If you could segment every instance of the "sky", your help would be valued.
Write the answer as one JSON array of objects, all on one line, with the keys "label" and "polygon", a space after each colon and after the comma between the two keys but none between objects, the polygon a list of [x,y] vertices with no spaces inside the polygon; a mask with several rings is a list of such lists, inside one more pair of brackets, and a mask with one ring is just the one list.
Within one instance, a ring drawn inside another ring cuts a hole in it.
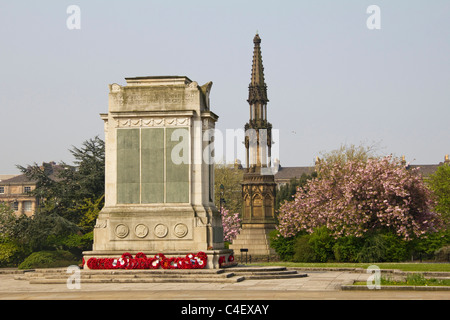
[{"label": "sky", "polygon": [[[450,152],[450,0],[419,0],[316,0],[302,1],[230,0],[224,1],[128,0],[12,1],[0,0],[0,174],[18,174],[17,166],[51,161],[72,163],[72,157],[68,150],[97,135],[104,139],[103,122],[98,115],[108,111],[108,84],[117,83],[125,85],[125,77],[172,75],[187,76],[201,85],[212,80],[211,109],[220,117],[216,127],[220,130],[243,128],[249,117],[248,86],[250,82],[254,34],[259,32],[268,93],[268,119],[279,133],[279,157],[282,166],[310,166],[321,153],[337,149],[343,144],[377,145],[380,154],[404,155],[410,164],[437,164]],[[71,4],[79,7],[79,28],[70,29],[74,11],[66,11]],[[370,5],[378,5],[379,15],[367,10]],[[368,25],[378,23],[381,29],[368,29]]]}]

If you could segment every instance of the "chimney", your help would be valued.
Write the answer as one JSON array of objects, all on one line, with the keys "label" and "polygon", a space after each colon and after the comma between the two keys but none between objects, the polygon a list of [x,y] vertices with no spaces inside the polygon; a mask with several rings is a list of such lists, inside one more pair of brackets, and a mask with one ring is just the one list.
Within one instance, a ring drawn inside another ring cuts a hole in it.
[{"label": "chimney", "polygon": [[404,154],[402,157],[401,164],[404,166],[406,166],[406,162]]}]

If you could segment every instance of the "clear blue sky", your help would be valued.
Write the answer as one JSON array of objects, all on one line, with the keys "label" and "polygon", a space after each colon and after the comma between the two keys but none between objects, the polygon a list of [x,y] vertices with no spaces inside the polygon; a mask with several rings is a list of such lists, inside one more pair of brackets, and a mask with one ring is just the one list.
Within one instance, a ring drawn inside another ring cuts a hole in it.
[{"label": "clear blue sky", "polygon": [[[16,164],[24,165],[46,161],[72,161],[69,149],[98,134],[103,138],[103,124],[98,114],[108,111],[108,84],[115,83],[125,84],[124,77],[160,75],[185,75],[201,84],[214,81],[211,96],[212,110],[220,116],[218,128],[222,130],[243,127],[248,120],[247,96],[250,79],[254,35],[257,29],[262,39],[262,51],[269,97],[268,116],[274,128],[280,130],[280,159],[283,166],[310,166],[321,151],[331,151],[344,143],[377,142],[385,154],[405,155],[412,164],[429,164],[441,162],[450,149],[450,0],[418,1],[410,0],[380,1],[349,0],[279,1],[250,0],[206,1],[130,0],[12,1],[0,0],[0,174],[17,173]],[[66,27],[67,7],[74,4],[81,8],[81,30],[70,30]],[[381,30],[369,30],[366,25],[368,5],[377,4],[381,10]]]}]

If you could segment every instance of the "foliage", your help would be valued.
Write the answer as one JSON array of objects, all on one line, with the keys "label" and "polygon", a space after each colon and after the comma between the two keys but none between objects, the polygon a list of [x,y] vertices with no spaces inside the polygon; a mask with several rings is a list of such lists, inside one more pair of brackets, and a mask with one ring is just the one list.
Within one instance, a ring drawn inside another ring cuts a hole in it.
[{"label": "foliage", "polygon": [[16,217],[14,213],[14,212],[8,204],[3,202],[0,202],[0,239],[9,237],[11,236],[11,232],[13,228],[16,221]]},{"label": "foliage", "polygon": [[389,277],[382,276],[380,280],[381,285],[414,286],[450,286],[450,279],[445,279],[427,278],[421,273],[413,273],[407,275],[405,280],[395,280]]},{"label": "foliage", "polygon": [[435,195],[437,199],[435,210],[436,212],[441,213],[444,221],[448,228],[450,225],[450,165],[446,164],[442,166],[439,166],[435,173],[430,176],[428,182],[429,186]]},{"label": "foliage", "polygon": [[56,214],[38,212],[31,218],[23,215],[18,219],[14,229],[14,238],[17,243],[28,246],[33,251],[52,249],[56,249],[59,245],[52,240],[56,237],[65,237],[73,233],[77,233],[79,229],[75,224],[64,218]]},{"label": "foliage", "polygon": [[317,262],[316,259],[316,255],[310,243],[310,235],[306,234],[299,237],[297,239],[294,245],[294,255],[292,261],[299,262]]},{"label": "foliage", "polygon": [[78,259],[74,255],[67,251],[61,250],[55,251],[41,251],[33,253],[29,256],[19,265],[19,269],[49,268],[58,267],[65,267],[78,264]]},{"label": "foliage", "polygon": [[35,163],[34,165],[25,167],[17,166],[30,180],[36,181],[36,188],[30,193],[38,198],[39,206],[36,211],[45,214],[55,214],[77,224],[83,219],[83,210],[79,210],[90,198],[93,202],[101,197],[104,192],[104,164],[105,160],[104,155],[104,142],[98,137],[83,142],[81,148],[74,147],[70,151],[74,157],[74,162],[75,166],[68,165],[62,161],[58,166],[53,163],[45,163],[41,166]]},{"label": "foliage", "polygon": [[[99,212],[104,204],[104,184],[105,148],[104,143],[98,136],[84,142],[81,148],[74,147],[70,151],[74,158],[74,166],[62,162],[57,165],[53,163],[36,164],[27,167],[17,166],[31,181],[36,181],[36,188],[30,193],[37,198],[39,205],[33,217],[29,217],[25,215],[15,216],[10,208],[0,202],[0,264],[16,264],[31,252],[47,250],[69,250],[75,255],[80,257],[82,251],[91,249],[92,243],[92,232]],[[44,260],[52,254],[43,253]]]},{"label": "foliage", "polygon": [[92,231],[95,225],[98,216],[100,212],[104,205],[104,195],[101,195],[99,198],[95,199],[88,198],[84,200],[85,201],[74,209],[79,212],[80,216],[80,221],[78,225],[84,232],[88,232]]},{"label": "foliage", "polygon": [[450,246],[450,229],[446,229],[436,233],[430,234],[425,237],[418,238],[413,240],[411,244],[412,249],[412,253],[415,258],[424,259],[434,259],[437,251],[441,248],[446,246]]},{"label": "foliage", "polygon": [[223,185],[223,198],[225,201],[225,205],[221,204],[232,212],[241,213],[242,207],[242,188],[241,184],[243,180],[243,170],[240,169],[232,165],[216,164],[214,170],[214,176],[215,180],[214,189],[214,198],[216,206],[219,207],[221,206],[220,200],[221,196],[221,191],[220,186]]},{"label": "foliage", "polygon": [[294,247],[298,237],[302,236],[299,234],[293,237],[282,237],[278,230],[274,230],[269,233],[269,238],[270,246],[274,249],[281,260],[286,261],[292,261],[295,251]]},{"label": "foliage", "polygon": [[439,249],[435,252],[436,260],[439,261],[446,262],[450,262],[450,246],[446,246]]},{"label": "foliage", "polygon": [[10,267],[15,266],[26,257],[30,253],[23,248],[23,247],[12,241],[8,241],[4,239],[0,243],[0,267]]},{"label": "foliage", "polygon": [[353,160],[348,161],[343,165],[336,163],[332,164],[322,163],[319,170],[319,177],[308,181],[304,189],[299,189],[295,196],[294,201],[284,203],[280,209],[278,230],[283,237],[291,237],[303,230],[312,233],[316,227],[326,226],[333,237],[338,238],[348,236],[362,237],[365,233],[383,230],[389,230],[406,240],[421,236],[428,232],[434,232],[441,228],[441,222],[440,215],[431,211],[433,204],[430,191],[426,187],[416,170],[408,170],[402,166],[400,161],[389,156],[379,159],[368,158],[367,161]]},{"label": "foliage", "polygon": [[305,184],[306,186],[307,181],[313,179],[311,178],[317,177],[317,173],[315,172],[310,175],[304,174],[299,178],[292,178],[288,184],[281,186],[277,192],[276,197],[276,208],[274,209],[278,210],[281,205],[286,201],[292,201],[295,194],[296,194],[297,190],[300,186],[302,189]]},{"label": "foliage", "polygon": [[230,211],[222,207],[220,212],[221,214],[222,219],[223,233],[224,241],[231,242],[233,241],[240,232],[241,228],[241,220],[239,216],[239,213],[235,213],[233,214],[229,212]]},{"label": "foliage", "polygon": [[350,145],[341,145],[339,149],[333,150],[327,153],[323,152],[321,154],[322,159],[318,158],[316,165],[316,169],[320,176],[326,175],[330,172],[328,171],[333,165],[340,166],[344,166],[348,162],[366,162],[370,159],[377,159],[376,152],[378,148],[376,145],[366,146],[362,144],[358,146],[352,144]]}]

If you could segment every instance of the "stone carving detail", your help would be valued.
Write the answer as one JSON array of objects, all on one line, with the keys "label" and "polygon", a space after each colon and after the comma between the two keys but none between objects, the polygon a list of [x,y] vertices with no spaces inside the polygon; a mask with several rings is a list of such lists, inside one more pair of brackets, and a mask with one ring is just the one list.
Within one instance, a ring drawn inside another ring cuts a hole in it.
[{"label": "stone carving detail", "polygon": [[106,228],[107,226],[107,220],[98,220],[97,218],[96,222],[96,226],[95,224],[94,228]]},{"label": "stone carving detail", "polygon": [[122,224],[118,224],[115,229],[115,233],[118,238],[125,238],[129,233],[129,229],[126,225]]},{"label": "stone carving detail", "polygon": [[135,233],[137,237],[142,238],[146,237],[148,234],[149,230],[147,226],[143,224],[138,224],[135,228]]},{"label": "stone carving detail", "polygon": [[115,83],[111,85],[110,90],[112,92],[120,92],[121,90],[121,86]]},{"label": "stone carving detail", "polygon": [[174,228],[174,233],[178,238],[182,238],[186,236],[188,232],[188,228],[185,224],[181,223],[178,223]]},{"label": "stone carving detail", "polygon": [[198,83],[195,81],[194,81],[187,85],[188,88],[193,89],[198,89]]},{"label": "stone carving detail", "polygon": [[186,117],[173,117],[169,118],[150,118],[128,119],[117,119],[117,128],[128,127],[160,127],[183,126],[190,126],[190,118]]},{"label": "stone carving detail", "polygon": [[162,224],[158,224],[157,226],[156,224],[154,231],[155,235],[159,238],[163,238],[167,236],[168,232],[168,228],[167,226]]}]

